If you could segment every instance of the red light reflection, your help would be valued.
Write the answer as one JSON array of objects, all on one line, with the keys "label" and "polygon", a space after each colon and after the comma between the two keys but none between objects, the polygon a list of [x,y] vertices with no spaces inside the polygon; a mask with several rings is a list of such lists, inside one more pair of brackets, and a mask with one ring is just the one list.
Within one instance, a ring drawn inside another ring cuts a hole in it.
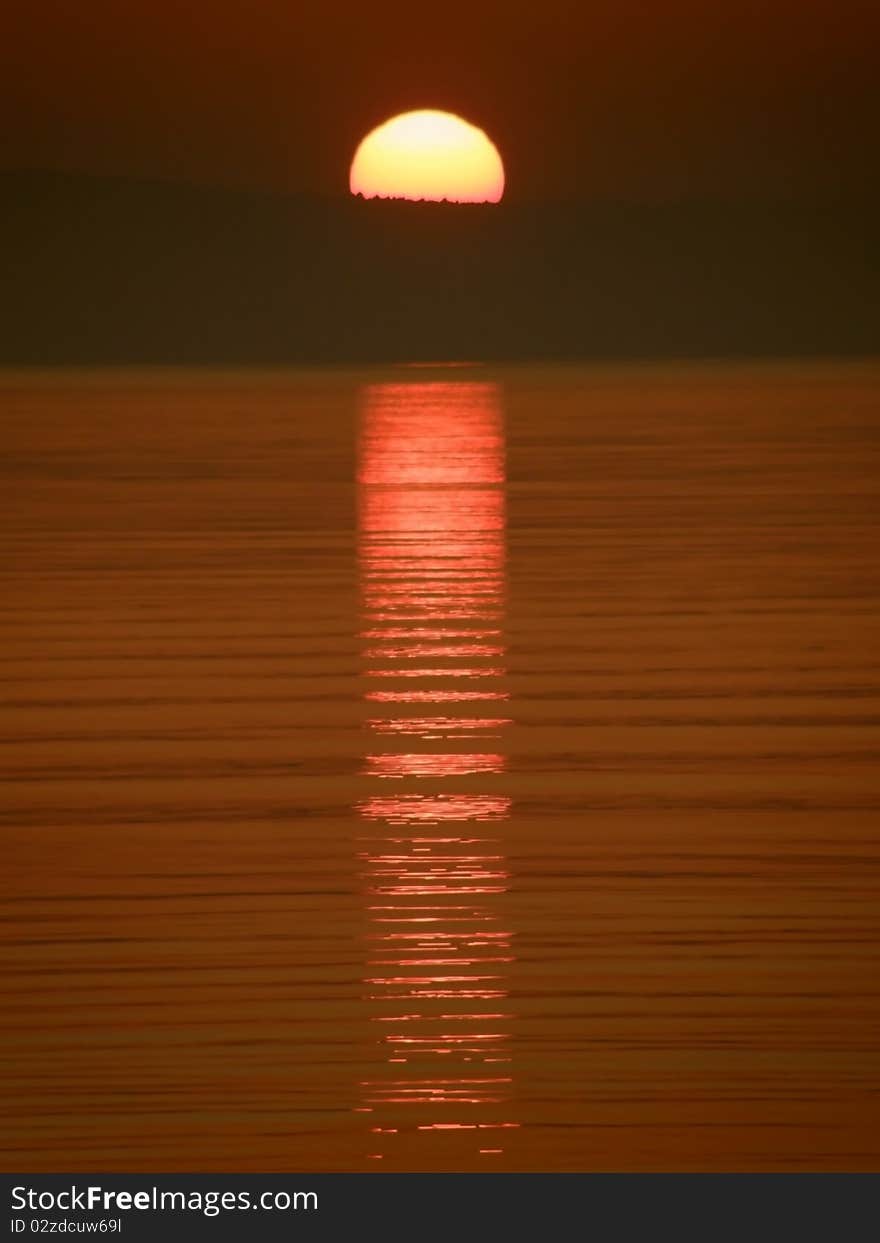
[{"label": "red light reflection", "polygon": [[[454,381],[368,385],[363,396],[359,471],[359,535],[365,703],[394,704],[397,715],[367,719],[373,742],[364,758],[365,793],[356,808],[378,836],[364,839],[358,853],[368,924],[364,996],[376,1031],[376,1071],[361,1083],[359,1110],[382,1114],[371,1130],[372,1158],[428,1165],[431,1156],[413,1156],[412,1137],[446,1137],[445,1144],[463,1142],[460,1153],[501,1155],[478,1132],[517,1128],[507,1115],[512,1094],[512,1074],[479,1074],[511,1062],[507,975],[514,956],[503,903],[510,879],[500,839],[473,835],[465,825],[498,824],[509,816],[510,800],[499,787],[507,762],[498,744],[510,718],[486,714],[482,702],[506,700],[503,627],[505,554],[504,440],[497,385]],[[424,705],[443,705],[435,715],[425,715]],[[495,740],[492,750],[479,750],[483,738]]]},{"label": "red light reflection", "polygon": [[415,717],[372,719],[368,722],[370,728],[381,735],[385,733],[400,736],[412,735],[431,741],[440,739],[451,740],[482,737],[489,738],[498,738],[503,727],[511,722],[508,718],[467,718],[440,716]]}]

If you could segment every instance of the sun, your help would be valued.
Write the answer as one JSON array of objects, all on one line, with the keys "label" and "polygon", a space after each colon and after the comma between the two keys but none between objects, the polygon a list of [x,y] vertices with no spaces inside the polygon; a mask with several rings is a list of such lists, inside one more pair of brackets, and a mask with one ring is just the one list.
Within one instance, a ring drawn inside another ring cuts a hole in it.
[{"label": "sun", "polygon": [[419,110],[396,115],[368,133],[358,146],[350,170],[350,193],[368,198],[381,197],[414,200],[497,203],[502,198],[505,184],[504,168],[498,150],[484,131],[451,113],[433,110]]}]

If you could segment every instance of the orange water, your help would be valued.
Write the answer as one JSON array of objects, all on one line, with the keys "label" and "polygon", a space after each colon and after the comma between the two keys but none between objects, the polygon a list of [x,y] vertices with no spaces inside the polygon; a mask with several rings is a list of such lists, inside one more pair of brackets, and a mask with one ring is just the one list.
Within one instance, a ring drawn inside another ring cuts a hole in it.
[{"label": "orange water", "polygon": [[9,1108],[0,1166],[33,1170],[877,1169],[878,978],[877,720],[878,366],[769,364],[622,368],[388,368],[360,372],[11,374],[1,377],[6,443],[0,498],[8,586],[1,608],[4,1071]]}]

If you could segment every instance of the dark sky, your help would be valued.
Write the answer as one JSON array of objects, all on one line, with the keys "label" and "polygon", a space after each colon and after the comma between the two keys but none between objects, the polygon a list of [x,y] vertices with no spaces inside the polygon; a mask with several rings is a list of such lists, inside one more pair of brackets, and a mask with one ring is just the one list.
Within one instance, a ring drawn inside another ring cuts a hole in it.
[{"label": "dark sky", "polygon": [[767,196],[859,192],[877,177],[880,21],[875,0],[578,0],[449,0],[442,4],[315,0],[10,0],[0,24],[0,166],[124,173],[289,190],[344,191],[352,149],[368,129],[395,111],[424,106],[448,108],[485,127],[500,147],[508,170],[508,194],[527,199],[613,197],[660,198],[712,193]]}]

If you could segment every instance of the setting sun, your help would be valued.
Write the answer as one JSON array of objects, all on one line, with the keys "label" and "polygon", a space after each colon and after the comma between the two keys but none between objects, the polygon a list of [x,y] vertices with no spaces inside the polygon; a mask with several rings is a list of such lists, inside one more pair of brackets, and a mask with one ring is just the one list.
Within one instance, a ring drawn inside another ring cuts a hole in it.
[{"label": "setting sun", "polygon": [[485,132],[451,113],[431,110],[420,110],[397,115],[371,131],[358,146],[350,170],[350,192],[369,198],[377,197],[460,202],[497,202],[502,198],[505,182],[503,165],[498,151]]}]

